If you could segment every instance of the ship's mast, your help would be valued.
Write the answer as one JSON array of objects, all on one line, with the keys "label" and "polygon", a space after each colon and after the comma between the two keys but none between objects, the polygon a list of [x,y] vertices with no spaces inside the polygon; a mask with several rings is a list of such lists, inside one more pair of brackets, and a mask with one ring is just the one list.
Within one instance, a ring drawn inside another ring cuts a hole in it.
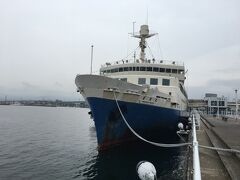
[{"label": "ship's mast", "polygon": [[149,30],[148,25],[142,25],[140,28],[139,35],[137,35],[133,34],[133,37],[138,38],[140,39],[139,46],[141,48],[140,57],[141,62],[144,63],[145,61],[145,53],[146,43],[146,39],[151,37],[155,35],[156,35],[156,33],[154,34],[149,34]]}]

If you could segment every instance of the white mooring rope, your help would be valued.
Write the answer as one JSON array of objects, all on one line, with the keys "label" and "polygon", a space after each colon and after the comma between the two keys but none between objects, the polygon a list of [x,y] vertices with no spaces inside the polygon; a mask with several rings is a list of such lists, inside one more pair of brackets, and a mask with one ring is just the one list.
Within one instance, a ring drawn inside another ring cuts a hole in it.
[{"label": "white mooring rope", "polygon": [[113,92],[114,96],[116,103],[116,104],[121,115],[124,121],[127,126],[135,136],[136,136],[140,139],[150,144],[160,147],[178,147],[191,145],[193,143],[186,143],[170,144],[166,144],[154,142],[148,140],[142,137],[133,130],[126,120],[121,110],[116,97],[115,92],[114,90]]},{"label": "white mooring rope", "polygon": [[201,145],[198,146],[201,148],[209,149],[213,150],[222,151],[236,153],[240,153],[240,151],[235,149],[227,149],[216,147],[212,147]]}]

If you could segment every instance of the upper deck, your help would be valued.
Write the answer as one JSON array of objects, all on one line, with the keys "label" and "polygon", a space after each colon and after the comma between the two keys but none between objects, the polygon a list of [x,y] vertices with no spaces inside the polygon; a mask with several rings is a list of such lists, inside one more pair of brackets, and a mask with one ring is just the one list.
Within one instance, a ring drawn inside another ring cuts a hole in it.
[{"label": "upper deck", "polygon": [[156,60],[154,59],[151,60],[149,59],[142,62],[140,60],[136,59],[137,60],[124,60],[118,61],[111,63],[107,63],[101,67],[100,72],[101,76],[102,75],[110,76],[114,74],[115,75],[129,74],[140,75],[153,75],[168,76],[177,77],[180,81],[184,82],[185,78],[185,71],[184,64],[179,62],[173,61]]}]

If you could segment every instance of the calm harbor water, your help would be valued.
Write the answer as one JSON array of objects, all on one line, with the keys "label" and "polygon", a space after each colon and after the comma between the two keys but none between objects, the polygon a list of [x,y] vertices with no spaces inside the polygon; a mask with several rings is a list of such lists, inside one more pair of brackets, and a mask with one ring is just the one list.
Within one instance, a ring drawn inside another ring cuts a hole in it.
[{"label": "calm harbor water", "polygon": [[140,142],[133,143],[115,148],[101,153],[97,152],[97,143],[95,130],[93,120],[89,118],[87,113],[89,109],[74,108],[46,107],[10,106],[0,106],[0,179],[101,179],[121,180],[124,179],[138,179],[136,172],[136,166],[139,161],[146,160],[151,162],[156,166],[158,179],[184,179],[185,175],[186,153],[186,148],[178,148],[168,149],[160,148]]}]

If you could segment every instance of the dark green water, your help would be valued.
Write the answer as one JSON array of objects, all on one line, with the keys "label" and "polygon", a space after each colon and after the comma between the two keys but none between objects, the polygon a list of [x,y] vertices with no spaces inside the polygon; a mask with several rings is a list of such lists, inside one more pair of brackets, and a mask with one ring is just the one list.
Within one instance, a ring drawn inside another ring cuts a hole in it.
[{"label": "dark green water", "polygon": [[157,170],[157,175],[159,179],[184,179],[185,175],[186,156],[187,148],[178,148],[168,149],[155,147],[141,142],[137,142],[117,147],[107,151],[99,153],[97,150],[97,141],[93,122],[89,117],[87,113],[89,109],[69,108],[31,107],[17,106],[0,106],[0,179],[101,179],[121,180],[128,179],[138,179],[136,172],[136,166],[139,161],[146,160],[152,162],[155,166]]}]

